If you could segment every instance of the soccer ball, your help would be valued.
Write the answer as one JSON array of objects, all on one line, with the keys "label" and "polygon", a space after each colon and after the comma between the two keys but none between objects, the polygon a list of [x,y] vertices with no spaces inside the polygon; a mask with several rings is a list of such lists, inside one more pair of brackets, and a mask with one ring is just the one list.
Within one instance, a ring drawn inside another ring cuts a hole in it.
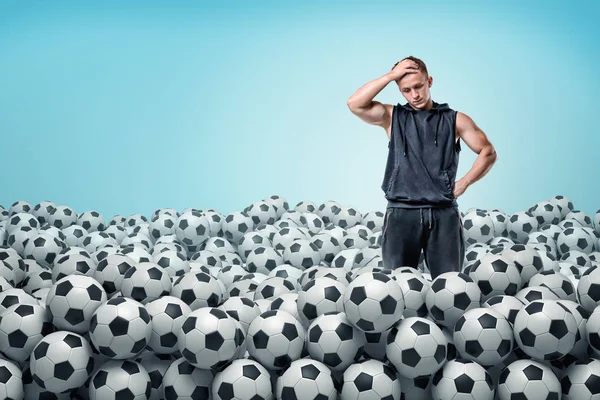
[{"label": "soccer ball", "polygon": [[260,283],[255,290],[255,294],[254,299],[269,299],[273,300],[273,298],[279,296],[284,293],[295,292],[297,288],[293,281],[287,278],[275,277],[269,277]]},{"label": "soccer ball", "polygon": [[524,399],[560,399],[562,394],[559,380],[550,368],[539,362],[532,360],[516,360],[507,366],[502,372],[498,381],[497,394],[499,400],[511,400],[519,398]]},{"label": "soccer ball", "polygon": [[552,291],[548,288],[544,286],[529,286],[520,290],[514,297],[522,302],[526,305],[533,301],[540,300],[559,300],[558,296]]},{"label": "soccer ball", "polygon": [[463,231],[465,238],[465,242],[469,245],[476,243],[486,243],[495,237],[495,229],[492,217],[485,212],[477,209],[476,211],[467,213],[464,217],[463,222]]},{"label": "soccer ball", "polygon": [[596,238],[591,236],[584,228],[575,226],[573,227],[569,227],[560,232],[556,241],[559,255],[561,255],[574,250],[579,251],[583,253],[588,254],[595,250],[595,242],[597,242]]},{"label": "soccer ball", "polygon": [[76,275],[93,276],[95,267],[94,261],[89,256],[76,253],[60,255],[57,259],[52,268],[52,278],[53,282],[57,282],[67,276]]},{"label": "soccer ball", "polygon": [[159,354],[149,351],[140,353],[140,357],[136,358],[135,361],[141,364],[146,370],[150,378],[151,384],[151,394],[148,400],[158,400],[162,398],[163,380],[164,375],[173,361],[172,355]]},{"label": "soccer ball", "polygon": [[30,361],[30,369],[32,377],[40,387],[54,393],[60,393],[75,389],[83,385],[93,371],[94,363],[92,348],[85,338],[73,332],[59,331],[49,334],[40,340],[32,351]]},{"label": "soccer ball", "polygon": [[269,245],[255,245],[248,253],[246,260],[246,268],[250,273],[258,272],[267,275],[278,266],[284,264],[284,260],[279,251]]},{"label": "soccer ball", "polygon": [[307,350],[312,359],[322,362],[334,371],[343,371],[353,363],[358,361],[364,350],[365,338],[362,332],[349,323],[345,313],[331,312],[319,316],[312,322],[308,329],[307,340]]},{"label": "soccer ball", "polygon": [[273,370],[280,370],[286,368],[291,362],[300,358],[304,348],[306,335],[305,328],[301,325],[299,321],[290,314],[281,310],[264,312],[254,319],[248,328],[247,339],[247,347],[249,354],[267,368]]},{"label": "soccer ball", "polygon": [[517,314],[514,325],[514,334],[518,345],[528,355],[539,360],[556,360],[564,356],[573,349],[578,331],[577,323],[571,312],[563,305],[554,300],[534,300],[520,310]]},{"label": "soccer ball", "polygon": [[248,271],[240,265],[231,264],[222,267],[218,271],[216,278],[222,282],[226,286],[227,286],[248,274]]},{"label": "soccer ball", "polygon": [[218,370],[230,362],[238,353],[240,347],[245,343],[245,337],[240,323],[222,310],[212,307],[203,307],[192,311],[187,317],[177,335],[177,340],[178,349],[188,362],[198,368]]},{"label": "soccer ball", "polygon": [[[7,236],[6,243],[13,249],[21,256],[24,255],[24,249],[29,240],[35,238],[38,234],[39,231],[37,229],[27,226],[23,226],[17,229],[13,229]],[[0,235],[0,238],[4,237]],[[3,239],[0,242],[2,244]]]},{"label": "soccer ball", "polygon": [[151,318],[144,305],[130,298],[118,296],[109,300],[96,309],[90,320],[90,340],[94,347],[105,357],[113,359],[128,359],[134,357],[144,349],[150,340],[152,332],[152,323]]},{"label": "soccer ball", "polygon": [[600,380],[600,361],[595,359],[577,361],[567,368],[561,380],[561,384],[564,400],[576,400],[583,399],[590,400],[595,398],[598,394],[598,390],[597,385]]},{"label": "soccer ball", "polygon": [[221,227],[223,231],[224,237],[232,243],[238,243],[245,233],[253,231],[254,227],[254,223],[252,218],[247,213],[236,211],[229,214],[222,220]]},{"label": "soccer ball", "polygon": [[475,362],[458,359],[448,361],[434,376],[432,382],[432,393],[433,399],[440,400],[450,400],[458,398],[462,399],[485,400],[494,400],[495,388],[490,374],[480,365]]},{"label": "soccer ball", "polygon": [[485,301],[491,297],[498,295],[507,295],[514,296],[522,287],[522,280],[519,265],[513,262],[502,254],[493,254],[489,253],[476,261],[472,266],[469,272],[469,276],[475,281],[481,290],[482,296],[481,301]]},{"label": "soccer ball", "polygon": [[93,275],[96,280],[100,283],[105,290],[108,296],[109,296],[121,290],[122,283],[124,276],[128,269],[129,269],[135,265],[134,260],[127,256],[120,254],[111,254],[99,261]]},{"label": "soccer ball", "polygon": [[89,276],[79,275],[69,275],[56,282],[50,289],[46,299],[46,308],[51,316],[52,322],[58,329],[62,329],[82,334],[88,331],[90,326],[90,320],[94,312],[107,300],[107,296],[101,285],[93,278]]},{"label": "soccer ball", "polygon": [[[98,231],[94,232],[89,232],[81,241],[81,245],[87,252],[92,253],[97,251],[103,247],[109,244],[115,246],[119,246],[119,244],[115,238],[111,236],[107,233],[103,231]],[[129,247],[128,245],[123,247]],[[122,239],[125,240],[126,238]]]},{"label": "soccer ball", "polygon": [[22,289],[16,288],[10,288],[0,292],[0,313],[4,312],[8,308],[13,305],[18,304],[22,304],[39,305],[37,300]]},{"label": "soccer ball", "polygon": [[346,288],[344,284],[328,277],[319,277],[308,282],[298,294],[297,305],[297,309],[303,324],[307,326],[319,316],[325,313],[334,311],[337,312],[342,312],[344,308],[343,296]]},{"label": "soccer ball", "polygon": [[[119,243],[121,243],[123,239],[127,236],[127,230],[123,226],[119,225],[109,225],[103,232],[105,233]],[[84,233],[78,236],[78,246],[81,242],[81,238],[86,236],[89,234],[84,231]]]},{"label": "soccer ball", "polygon": [[576,289],[578,302],[590,313],[600,304],[600,268],[597,266],[593,266],[582,274]]},{"label": "soccer ball", "polygon": [[298,293],[292,292],[288,293],[285,293],[270,302],[269,310],[282,310],[292,315],[303,324],[306,328],[309,325],[304,323],[301,318],[298,307]]},{"label": "soccer ball", "polygon": [[105,231],[106,223],[104,217],[96,211],[87,211],[80,214],[77,218],[77,224],[85,229],[89,232],[98,231]]},{"label": "soccer ball", "polygon": [[432,379],[430,376],[426,376],[414,378],[408,378],[398,375],[401,387],[401,400],[431,400],[431,395]]},{"label": "soccer ball", "polygon": [[349,321],[356,327],[366,332],[382,332],[389,329],[400,320],[404,311],[404,299],[402,290],[398,284],[391,278],[387,275],[377,272],[367,272],[356,277],[346,288],[344,295],[344,310]]},{"label": "soccer ball", "polygon": [[267,234],[263,232],[252,231],[245,234],[242,237],[239,241],[237,248],[237,252],[240,256],[244,262],[247,262],[247,258],[253,248],[259,246],[263,246],[270,247],[270,241]]},{"label": "soccer ball", "polygon": [[170,276],[163,267],[153,262],[141,262],[128,269],[125,273],[121,285],[121,291],[124,296],[131,298],[143,304],[146,304],[163,296],[169,295],[172,288],[172,281]]},{"label": "soccer ball", "polygon": [[390,332],[387,339],[387,357],[401,375],[408,378],[415,378],[420,376],[431,375],[435,373],[446,361],[448,342],[442,330],[434,323],[427,319],[419,317],[409,317],[400,321]]},{"label": "soccer ball", "polygon": [[178,350],[177,341],[177,335],[187,317],[192,311],[190,307],[180,299],[172,296],[163,296],[146,304],[146,308],[152,320],[152,332],[148,347],[158,354],[171,354]]},{"label": "soccer ball", "polygon": [[559,223],[561,219],[561,213],[558,205],[549,201],[543,201],[536,204],[528,210],[538,221],[540,225],[549,224],[553,224],[555,225]]},{"label": "soccer ball", "polygon": [[333,216],[341,206],[340,203],[330,200],[319,206],[317,210],[317,214],[322,218],[325,224],[329,224],[332,220]]},{"label": "soccer ball", "polygon": [[61,229],[65,228],[77,223],[77,215],[75,211],[71,208],[67,206],[61,205],[53,207],[48,216],[48,222],[49,224]]},{"label": "soccer ball", "polygon": [[54,327],[50,321],[50,315],[46,312],[44,308],[38,305],[20,304],[15,304],[0,313],[0,347],[3,353],[12,360],[20,362],[26,361],[30,356],[33,349],[43,337],[54,331]]},{"label": "soccer ball", "polygon": [[277,213],[276,209],[273,205],[262,200],[253,203],[243,211],[251,218],[255,225],[266,224],[271,225],[275,223],[277,217]]},{"label": "soccer ball", "polygon": [[365,358],[376,359],[383,362],[387,362],[386,348],[387,344],[387,339],[389,334],[393,328],[390,329],[381,333],[371,333],[363,332],[365,340],[364,343],[364,350]]},{"label": "soccer ball", "polygon": [[346,287],[352,280],[351,274],[347,272],[343,269],[337,268],[331,268],[326,267],[317,269],[313,279],[324,277],[330,278],[342,283]]},{"label": "soccer ball", "polygon": [[213,379],[213,373],[208,370],[197,368],[187,362],[185,358],[182,357],[172,362],[163,377],[162,396],[165,400],[194,399],[210,399]]},{"label": "soccer ball", "polygon": [[223,296],[223,291],[217,280],[207,273],[198,271],[191,271],[185,273],[175,280],[171,291],[171,295],[179,298],[185,302],[193,311],[202,307],[216,307],[221,303]]},{"label": "soccer ball", "polygon": [[497,295],[490,298],[481,305],[485,308],[490,308],[498,312],[504,316],[512,326],[514,323],[514,321],[518,312],[524,305],[522,301],[513,296],[501,295]]},{"label": "soccer ball", "polygon": [[218,308],[226,312],[230,316],[236,319],[241,325],[245,333],[247,332],[250,324],[260,314],[260,310],[257,304],[248,298],[241,296],[232,296],[222,303]]},{"label": "soccer ball", "polygon": [[47,222],[48,217],[52,210],[56,206],[53,202],[47,201],[42,201],[35,205],[35,207],[30,212],[35,215],[38,220],[41,224]]},{"label": "soccer ball", "polygon": [[183,254],[175,249],[168,249],[161,252],[154,254],[153,258],[153,262],[162,267],[168,273],[170,277],[177,277],[182,275],[186,272],[190,271],[190,267],[189,262]]},{"label": "soccer ball", "polygon": [[171,235],[175,235],[175,226],[177,222],[178,215],[172,215],[169,213],[160,213],[160,214],[153,216],[149,225],[149,229],[150,235],[152,239],[157,240],[162,236]]},{"label": "soccer ball", "polygon": [[109,360],[102,365],[94,374],[91,378],[89,392],[90,400],[114,400],[126,398],[131,399],[149,399],[151,395],[151,391],[152,387],[150,377],[145,368],[138,362],[130,360]]},{"label": "soccer ball", "polygon": [[315,265],[319,265],[321,262],[321,255],[317,246],[312,241],[305,239],[298,239],[285,248],[282,255],[284,262],[298,268],[303,270]]},{"label": "soccer ball", "polygon": [[258,286],[255,280],[250,278],[244,278],[239,280],[238,280],[227,286],[224,294],[224,298],[237,297],[245,297],[249,299],[249,300],[253,300],[255,296],[254,293]]},{"label": "soccer ball", "polygon": [[587,320],[586,325],[587,339],[592,351],[596,353],[596,355],[600,354],[600,307],[596,307]]},{"label": "soccer ball", "polygon": [[430,314],[434,321],[452,330],[457,321],[464,312],[470,309],[479,307],[481,299],[481,290],[470,276],[463,273],[451,271],[441,274],[434,279],[426,295],[426,304]]},{"label": "soccer ball", "polygon": [[287,264],[283,264],[276,267],[268,273],[267,277],[277,276],[279,277],[291,279],[298,281],[302,275],[303,271],[297,268]]},{"label": "soccer ball", "polygon": [[138,244],[126,246],[120,250],[120,253],[129,257],[134,260],[136,264],[143,262],[151,262],[153,257],[142,245]]},{"label": "soccer ball", "polygon": [[570,279],[561,273],[553,270],[548,270],[546,271],[542,271],[532,277],[529,282],[529,286],[544,286],[548,288],[553,292],[561,299],[566,300],[577,301],[575,289]]},{"label": "soccer ball", "polygon": [[540,253],[530,246],[522,244],[513,244],[512,246],[504,248],[502,251],[504,258],[513,262],[519,268],[523,285],[527,284],[532,276],[543,270],[544,266]]},{"label": "soccer ball", "polygon": [[[308,228],[311,234],[316,234],[324,228],[325,224],[322,218],[317,215],[314,211],[316,211],[316,206],[310,211],[302,212],[300,216],[299,221],[302,225]],[[295,209],[298,211],[298,208]]]},{"label": "soccer ball", "polygon": [[39,271],[32,271],[30,270],[28,275],[23,281],[21,285],[23,289],[29,294],[31,294],[36,291],[43,288],[48,288],[52,287],[53,283],[52,279],[52,275],[50,271],[44,269]]},{"label": "soccer ball", "polygon": [[24,377],[18,365],[10,361],[0,358],[0,393],[7,399],[23,399],[24,395]]},{"label": "soccer ball", "polygon": [[574,347],[569,354],[571,354],[581,359],[587,358],[588,343],[587,336],[587,329],[586,324],[590,316],[590,314],[579,304],[575,302],[567,300],[557,300],[558,303],[564,306],[571,312],[575,319],[578,327],[578,333]]},{"label": "soccer ball", "polygon": [[454,343],[458,352],[466,359],[474,361],[483,366],[491,366],[499,363],[506,359],[513,349],[514,338],[513,329],[509,322],[505,319],[503,315],[490,308],[476,308],[467,311],[459,319],[456,324],[453,335]]},{"label": "soccer ball", "polygon": [[399,285],[402,290],[405,305],[405,309],[403,313],[403,317],[410,317],[414,316],[419,317],[427,317],[428,311],[426,304],[426,295],[430,287],[430,282],[423,278],[420,273],[397,273],[392,275],[392,277]]},{"label": "soccer ball", "polygon": [[401,395],[401,387],[399,377],[389,365],[377,360],[367,360],[360,363],[353,364],[344,371],[341,385],[340,396],[340,400],[365,400],[374,398],[399,400]]},{"label": "soccer ball", "polygon": [[66,247],[65,243],[54,236],[47,233],[43,233],[39,232],[38,234],[30,238],[25,245],[23,252],[24,258],[34,260],[43,267],[50,268],[54,265],[54,261],[59,253]]},{"label": "soccer ball", "polygon": [[228,366],[216,374],[212,382],[212,392],[213,400],[223,400],[242,399],[249,398],[257,400],[273,400],[273,395],[270,374],[263,366],[254,360],[246,359],[236,359]]},{"label": "soccer ball", "polygon": [[201,244],[210,237],[210,231],[208,218],[200,212],[195,210],[191,210],[183,213],[178,217],[175,226],[175,235],[185,246],[197,246]]},{"label": "soccer ball", "polygon": [[507,231],[510,239],[514,240],[517,243],[524,243],[524,242],[529,234],[537,230],[538,230],[539,224],[538,220],[530,213],[527,211],[520,211],[510,216],[507,225]]},{"label": "soccer ball", "polygon": [[327,366],[318,361],[307,359],[300,359],[292,362],[289,366],[277,379],[275,387],[276,396],[278,400],[299,399],[304,399],[337,400],[337,393],[331,373]]},{"label": "soccer ball", "polygon": [[342,249],[340,242],[336,237],[327,232],[322,231],[311,238],[312,242],[316,245],[320,252],[322,257],[322,262],[328,266],[330,266],[335,257]]}]

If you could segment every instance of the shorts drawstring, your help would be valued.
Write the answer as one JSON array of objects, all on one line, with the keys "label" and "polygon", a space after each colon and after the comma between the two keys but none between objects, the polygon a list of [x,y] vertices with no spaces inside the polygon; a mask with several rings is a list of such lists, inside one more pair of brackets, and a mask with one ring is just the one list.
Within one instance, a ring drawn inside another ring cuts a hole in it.
[{"label": "shorts drawstring", "polygon": [[[432,226],[432,209],[430,208],[428,208],[429,214],[429,227],[431,230]],[[423,208],[420,208],[420,219],[422,225],[423,223]]]},{"label": "shorts drawstring", "polygon": [[432,226],[432,210],[433,209],[429,208],[429,227],[431,230]]}]

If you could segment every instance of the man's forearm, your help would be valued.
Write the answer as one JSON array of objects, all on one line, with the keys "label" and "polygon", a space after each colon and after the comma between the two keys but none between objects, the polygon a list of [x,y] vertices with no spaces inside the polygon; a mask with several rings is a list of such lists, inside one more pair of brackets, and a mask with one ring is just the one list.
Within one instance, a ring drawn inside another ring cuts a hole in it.
[{"label": "man's forearm", "polygon": [[462,178],[469,186],[479,180],[488,173],[497,159],[497,155],[494,149],[490,148],[491,149],[483,149],[478,155],[470,171]]},{"label": "man's forearm", "polygon": [[379,78],[369,82],[364,85],[359,89],[348,99],[347,104],[357,108],[364,108],[368,107],[378,93],[382,91],[394,78],[388,73]]}]

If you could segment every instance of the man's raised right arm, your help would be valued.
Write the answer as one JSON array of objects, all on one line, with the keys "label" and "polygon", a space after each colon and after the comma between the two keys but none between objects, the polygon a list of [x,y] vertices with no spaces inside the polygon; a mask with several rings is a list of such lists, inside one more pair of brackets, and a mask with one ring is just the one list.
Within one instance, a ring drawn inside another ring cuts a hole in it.
[{"label": "man's raised right arm", "polygon": [[387,129],[391,121],[391,113],[393,106],[372,100],[390,83],[395,80],[394,75],[390,72],[379,78],[365,84],[348,99],[347,104],[351,112],[367,123]]}]

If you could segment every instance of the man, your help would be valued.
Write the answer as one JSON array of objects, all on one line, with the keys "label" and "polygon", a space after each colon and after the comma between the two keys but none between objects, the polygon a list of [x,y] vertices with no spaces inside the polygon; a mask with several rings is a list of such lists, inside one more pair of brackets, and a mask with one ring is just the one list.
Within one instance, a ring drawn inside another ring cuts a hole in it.
[{"label": "man", "polygon": [[[456,199],[472,184],[482,178],[491,168],[497,159],[497,153],[485,134],[467,114],[451,110],[446,103],[441,104],[432,100],[430,90],[433,80],[428,74],[426,66],[420,59],[410,56],[394,65],[391,71],[381,77],[365,84],[346,102],[352,112],[365,122],[382,127],[388,136],[388,157],[382,187],[388,202],[382,232],[382,252],[384,269],[393,269],[403,266],[417,268],[422,250],[432,279],[445,272],[452,271],[461,271],[465,253],[461,216]],[[461,179],[455,182],[461,147],[461,138],[478,156],[469,172]],[[402,105],[383,104],[372,99],[393,80],[408,103]]]}]

